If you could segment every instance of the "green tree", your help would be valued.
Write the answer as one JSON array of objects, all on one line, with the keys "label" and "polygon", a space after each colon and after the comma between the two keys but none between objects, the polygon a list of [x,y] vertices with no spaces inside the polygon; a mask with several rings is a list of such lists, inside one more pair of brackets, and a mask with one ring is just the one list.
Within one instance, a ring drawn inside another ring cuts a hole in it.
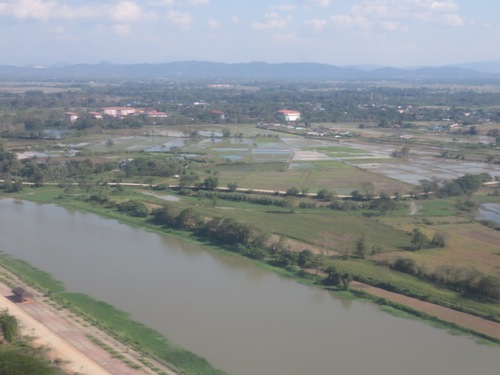
[{"label": "green tree", "polygon": [[238,188],[238,183],[236,182],[231,182],[233,183],[229,183],[228,182],[227,187],[230,192],[236,192]]},{"label": "green tree", "polygon": [[9,314],[7,308],[1,312],[0,317],[0,329],[4,338],[8,342],[13,342],[16,338],[19,332],[19,322],[15,316]]},{"label": "green tree", "polygon": [[142,202],[138,201],[127,201],[121,203],[117,206],[118,210],[119,211],[133,217],[147,217],[148,215],[148,209],[146,205]]},{"label": "green tree", "polygon": [[310,250],[306,249],[299,253],[297,260],[297,263],[300,267],[305,268],[310,267],[314,262],[314,255]]},{"label": "green tree", "polygon": [[412,234],[412,239],[411,241],[413,245],[414,243],[414,248],[415,250],[419,250],[423,248],[427,248],[429,246],[430,242],[429,238],[426,237],[418,228],[414,228]]},{"label": "green tree", "polygon": [[431,243],[433,247],[439,247],[441,248],[446,246],[446,242],[445,235],[442,233],[436,233],[433,237]]},{"label": "green tree", "polygon": [[330,201],[334,199],[334,193],[326,189],[323,189],[318,192],[316,197],[321,200],[328,201]]},{"label": "green tree", "polygon": [[326,270],[327,276],[323,279],[322,283],[325,285],[332,286],[336,286],[340,284],[342,280],[341,281],[341,276],[334,266],[329,266]]},{"label": "green tree", "polygon": [[176,226],[181,229],[194,229],[198,227],[202,222],[202,220],[199,214],[194,209],[190,208],[187,208],[182,211],[176,219]]},{"label": "green tree", "polygon": [[209,176],[211,177],[206,178],[203,183],[203,187],[208,190],[214,190],[217,188],[219,181],[218,182],[218,177],[213,176]]},{"label": "green tree", "polygon": [[364,235],[362,235],[356,242],[355,250],[355,254],[359,257],[363,259],[365,258],[368,250],[366,242],[366,239]]},{"label": "green tree", "polygon": [[196,183],[199,179],[199,177],[196,173],[192,172],[193,173],[188,173],[183,175],[179,180],[179,185],[182,187],[189,187]]},{"label": "green tree", "polygon": [[351,283],[353,280],[352,275],[348,272],[347,272],[342,275],[341,280],[344,286],[345,291],[346,290],[349,290],[349,287]]},{"label": "green tree", "polygon": [[293,187],[289,189],[288,189],[286,193],[286,195],[292,196],[296,196],[300,194],[300,190],[298,188],[294,187]]},{"label": "green tree", "polygon": [[0,374],[5,375],[51,375],[56,374],[56,369],[51,367],[41,359],[36,357],[14,351],[3,351],[0,355]]}]

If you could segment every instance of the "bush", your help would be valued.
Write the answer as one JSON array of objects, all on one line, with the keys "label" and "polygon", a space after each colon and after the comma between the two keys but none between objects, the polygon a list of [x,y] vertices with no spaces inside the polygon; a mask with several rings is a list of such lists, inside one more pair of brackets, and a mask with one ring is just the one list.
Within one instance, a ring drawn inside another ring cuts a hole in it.
[{"label": "bush", "polygon": [[0,315],[0,329],[2,334],[4,338],[7,342],[13,342],[17,336],[19,331],[19,322],[15,316],[9,314],[7,309],[4,309]]},{"label": "bush", "polygon": [[409,258],[398,258],[392,267],[392,268],[401,272],[402,272],[413,275],[417,275],[418,274],[418,270],[416,262],[413,259]]},{"label": "bush", "polygon": [[41,359],[13,351],[7,351],[0,354],[0,374],[19,375],[51,375],[56,373],[55,369],[50,367]]},{"label": "bush", "polygon": [[120,203],[117,207],[118,211],[134,217],[147,217],[148,213],[149,212],[147,207],[144,203],[137,201],[128,201],[126,202]]}]

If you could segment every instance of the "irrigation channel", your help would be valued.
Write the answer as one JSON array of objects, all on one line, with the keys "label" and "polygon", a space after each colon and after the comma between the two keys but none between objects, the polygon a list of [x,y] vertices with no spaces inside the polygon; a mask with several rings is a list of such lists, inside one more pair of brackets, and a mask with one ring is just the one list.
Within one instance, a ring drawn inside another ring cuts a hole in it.
[{"label": "irrigation channel", "polygon": [[206,358],[216,367],[235,375],[271,374],[275,375],[324,374],[328,373],[358,375],[404,374],[408,375],[435,374],[445,375],[496,374],[500,366],[500,349],[478,344],[470,337],[456,336],[418,321],[389,315],[372,304],[359,301],[339,300],[334,294],[312,287],[308,287],[259,268],[249,261],[240,257],[211,252],[195,244],[133,228],[95,215],[71,211],[56,206],[2,199],[0,203],[0,250],[21,259],[49,273],[64,283],[67,291],[84,293],[130,313],[133,318],[162,333],[175,343]]}]

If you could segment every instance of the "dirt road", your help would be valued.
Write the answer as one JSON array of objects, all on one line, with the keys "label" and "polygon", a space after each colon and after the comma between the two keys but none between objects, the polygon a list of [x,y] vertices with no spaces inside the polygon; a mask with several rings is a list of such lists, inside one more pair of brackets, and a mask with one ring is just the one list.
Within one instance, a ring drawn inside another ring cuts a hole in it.
[{"label": "dirt road", "polygon": [[361,283],[357,282],[351,282],[351,288],[362,290],[371,295],[389,300],[435,317],[441,320],[453,323],[465,328],[470,329],[476,332],[500,339],[500,323],[491,321],[472,315],[420,300]]},{"label": "dirt road", "polygon": [[[22,334],[36,337],[33,343],[36,347],[45,347],[50,360],[61,362],[63,370],[69,374],[79,373],[89,375],[134,375],[155,374],[157,373],[145,367],[140,361],[142,356],[113,339],[107,334],[92,326],[78,322],[74,316],[67,311],[63,312],[52,307],[33,289],[28,290],[35,295],[33,302],[25,303],[13,303],[11,288],[0,282],[0,309],[8,308],[9,314],[13,315],[19,320]],[[133,369],[120,360],[114,357],[87,337],[89,335],[96,337],[131,362],[138,366],[139,370]],[[168,375],[177,375],[173,371],[151,359],[147,357],[147,360]],[[24,284],[22,288],[29,289]]]}]

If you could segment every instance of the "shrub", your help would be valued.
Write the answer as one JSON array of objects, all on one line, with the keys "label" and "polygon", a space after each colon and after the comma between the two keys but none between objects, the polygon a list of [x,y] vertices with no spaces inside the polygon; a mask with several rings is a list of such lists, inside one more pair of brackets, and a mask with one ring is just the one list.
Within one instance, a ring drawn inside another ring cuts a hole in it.
[{"label": "shrub", "polygon": [[138,201],[129,201],[121,203],[117,206],[118,211],[134,217],[145,217],[147,216],[149,211],[148,210],[147,206],[143,203]]},{"label": "shrub", "polygon": [[392,267],[393,269],[409,274],[414,275],[418,274],[418,270],[416,262],[413,259],[409,258],[398,258]]}]

